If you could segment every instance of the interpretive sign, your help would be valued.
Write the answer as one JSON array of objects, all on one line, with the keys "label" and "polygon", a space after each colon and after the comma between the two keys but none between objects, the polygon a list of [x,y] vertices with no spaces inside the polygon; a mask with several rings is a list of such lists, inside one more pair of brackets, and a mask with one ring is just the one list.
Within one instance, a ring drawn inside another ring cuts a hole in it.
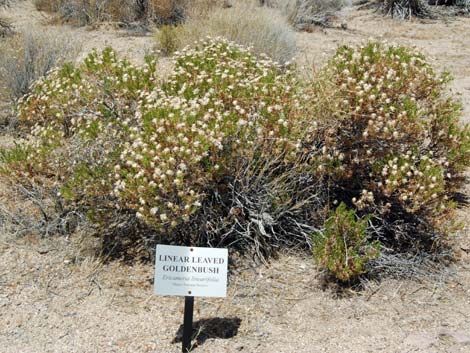
[{"label": "interpretive sign", "polygon": [[227,285],[227,271],[228,253],[227,249],[211,248],[189,247],[162,245],[157,245],[156,250],[155,279],[155,293],[159,295],[194,296],[195,297],[226,297]]}]

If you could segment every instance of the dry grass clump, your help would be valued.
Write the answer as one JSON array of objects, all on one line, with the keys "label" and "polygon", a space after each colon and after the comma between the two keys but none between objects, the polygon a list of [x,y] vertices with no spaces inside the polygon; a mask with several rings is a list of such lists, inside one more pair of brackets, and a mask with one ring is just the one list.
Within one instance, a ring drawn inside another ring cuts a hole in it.
[{"label": "dry grass clump", "polygon": [[79,48],[76,40],[65,34],[52,31],[46,31],[36,30],[33,32],[25,32],[17,34],[0,42],[0,77],[2,97],[11,101],[15,101],[30,92],[31,86],[36,80],[45,75],[56,66],[61,64],[68,60],[73,60],[78,53]]},{"label": "dry grass clump", "polygon": [[[240,44],[251,47],[252,51],[258,54],[265,54],[279,63],[284,63],[292,59],[296,51],[296,43],[295,34],[278,10],[266,7],[259,7],[256,2],[248,1],[235,2],[232,8],[217,7],[203,17],[189,18],[184,25],[176,27],[173,32],[172,37],[180,48],[189,45],[208,36],[215,37],[222,37]],[[159,47],[165,49],[164,43],[160,41]]]}]

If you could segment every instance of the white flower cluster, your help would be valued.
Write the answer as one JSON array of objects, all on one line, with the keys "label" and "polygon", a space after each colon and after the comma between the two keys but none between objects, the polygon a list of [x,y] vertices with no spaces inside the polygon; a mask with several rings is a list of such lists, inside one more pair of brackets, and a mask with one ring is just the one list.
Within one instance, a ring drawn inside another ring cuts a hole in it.
[{"label": "white flower cluster", "polygon": [[448,184],[453,176],[450,157],[457,153],[461,138],[452,134],[454,124],[451,106],[444,105],[438,93],[442,91],[442,85],[445,80],[438,77],[420,54],[399,46],[371,42],[356,48],[343,47],[339,50],[329,67],[330,73],[341,93],[344,116],[333,134],[336,138],[331,139],[323,156],[332,157],[334,153],[344,155],[341,163],[336,163],[336,172],[341,178],[345,177],[360,183],[354,187],[363,190],[350,201],[359,209],[364,209],[381,200],[397,200],[410,212],[416,212],[425,208],[434,207],[443,208],[447,200]]},{"label": "white flower cluster", "polygon": [[296,144],[290,134],[291,126],[287,118],[293,94],[292,76],[289,71],[281,73],[281,68],[272,61],[257,59],[245,48],[220,38],[214,39],[208,38],[195,49],[186,49],[176,55],[174,72],[161,88],[146,92],[142,97],[142,106],[134,118],[129,137],[120,155],[119,164],[115,166],[113,194],[120,199],[122,204],[138,211],[138,216],[150,223],[158,225],[176,225],[180,220],[185,220],[200,207],[205,189],[225,173],[230,173],[231,164],[234,157],[252,155],[255,147],[264,146],[264,153],[278,153]]}]

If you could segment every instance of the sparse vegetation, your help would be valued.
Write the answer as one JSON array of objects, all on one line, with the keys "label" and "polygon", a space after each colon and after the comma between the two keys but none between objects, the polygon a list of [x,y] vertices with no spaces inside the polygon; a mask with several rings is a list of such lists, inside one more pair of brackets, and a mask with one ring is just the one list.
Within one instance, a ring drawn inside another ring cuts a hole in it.
[{"label": "sparse vegetation", "polygon": [[427,18],[433,16],[427,1],[421,0],[384,0],[380,2],[380,8],[382,12],[386,15],[393,17],[402,19],[406,19],[412,17]]},{"label": "sparse vegetation", "polygon": [[65,0],[35,0],[35,5],[38,10],[57,14],[58,19],[61,21],[81,26],[103,22],[113,22],[128,25],[136,22],[151,23],[155,23],[160,25],[180,23],[184,21],[185,15],[186,0],[113,0],[109,1],[101,0],[95,1]]},{"label": "sparse vegetation", "polygon": [[180,46],[180,41],[177,34],[178,29],[172,26],[168,25],[161,27],[157,33],[156,38],[157,42],[157,46],[163,55],[170,55],[174,53]]},{"label": "sparse vegetation", "polygon": [[[10,22],[4,18],[0,17],[0,38],[8,36],[13,34],[13,29]],[[0,0],[0,10],[9,6],[11,1],[7,0]]]},{"label": "sparse vegetation", "polygon": [[0,37],[4,37],[9,36],[13,34],[13,29],[11,25],[7,20],[0,18]]},{"label": "sparse vegetation", "polygon": [[379,0],[377,3],[380,11],[384,14],[388,16],[400,19],[408,19],[413,17],[422,18],[435,18],[462,15],[468,15],[470,12],[470,2],[467,0],[454,0],[446,1],[432,0],[428,1],[420,0]]}]

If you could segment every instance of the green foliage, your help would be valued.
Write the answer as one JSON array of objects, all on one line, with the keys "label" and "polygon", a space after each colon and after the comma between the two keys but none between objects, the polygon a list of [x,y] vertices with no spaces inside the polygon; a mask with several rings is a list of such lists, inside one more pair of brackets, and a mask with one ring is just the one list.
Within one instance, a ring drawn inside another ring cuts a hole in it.
[{"label": "green foliage", "polygon": [[50,180],[60,180],[61,191],[67,198],[84,202],[92,207],[97,198],[107,206],[113,185],[110,179],[124,144],[128,139],[133,122],[135,110],[142,103],[140,94],[144,90],[152,90],[156,84],[156,61],[150,57],[141,68],[135,67],[126,60],[118,60],[114,51],[107,47],[102,53],[92,52],[79,67],[67,64],[51,73],[47,78],[39,80],[33,89],[33,93],[18,105],[18,118],[22,131],[32,136],[30,143],[33,150],[29,159],[35,163],[35,168],[29,171],[30,177],[35,174],[48,175]]},{"label": "green foliage", "polygon": [[279,66],[269,61],[259,61],[246,49],[223,40],[205,42],[195,49],[184,51],[177,56],[174,72],[161,86],[157,86],[156,61],[150,57],[142,68],[135,67],[125,60],[119,60],[109,47],[101,53],[92,52],[78,68],[68,64],[36,83],[31,95],[19,104],[18,119],[24,132],[32,134],[30,159],[36,167],[27,171],[29,178],[35,173],[49,176],[56,184],[60,179],[61,194],[69,200],[85,204],[91,208],[116,208],[133,210],[145,222],[157,228],[187,220],[200,206],[207,187],[231,171],[233,159],[238,155],[253,156],[253,145],[263,144],[262,153],[283,153],[290,144],[289,139],[291,126],[284,117],[288,114],[290,104],[285,104],[293,95],[293,76],[289,71],[281,74]]},{"label": "green foliage", "polygon": [[167,25],[161,27],[157,33],[156,37],[157,41],[157,46],[160,51],[165,55],[171,55],[179,48],[178,29],[177,27]]},{"label": "green foliage", "polygon": [[355,279],[366,272],[366,263],[379,255],[380,246],[378,242],[368,240],[367,229],[370,217],[357,218],[354,209],[348,209],[344,203],[341,203],[325,222],[323,232],[315,233],[313,237],[314,245],[314,256],[318,264],[323,268],[327,269],[330,274],[341,281],[347,282]]},{"label": "green foliage", "polygon": [[215,184],[225,176],[233,174],[234,164],[240,155],[248,159],[254,154],[254,146],[260,146],[260,153],[277,155],[284,152],[292,144],[289,140],[292,127],[284,117],[289,114],[289,101],[293,95],[292,75],[288,72],[283,74],[278,66],[270,61],[260,61],[244,48],[223,40],[211,40],[194,49],[185,50],[175,58],[176,64],[174,72],[157,95],[149,94],[145,99],[136,128],[121,156],[122,161],[116,168],[115,194],[129,207],[137,209],[138,215],[150,223],[162,225],[169,224],[175,225],[182,220],[187,220],[200,207],[208,187]]}]

